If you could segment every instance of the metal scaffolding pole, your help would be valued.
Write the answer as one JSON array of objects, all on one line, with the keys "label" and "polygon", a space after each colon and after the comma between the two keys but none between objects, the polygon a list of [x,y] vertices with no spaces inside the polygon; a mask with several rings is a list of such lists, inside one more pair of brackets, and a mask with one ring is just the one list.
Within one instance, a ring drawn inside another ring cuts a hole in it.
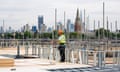
[{"label": "metal scaffolding pole", "polygon": [[64,26],[63,30],[65,30],[66,24],[66,12],[64,10]]},{"label": "metal scaffolding pole", "polygon": [[105,5],[103,1],[103,40],[104,38],[105,34],[104,36],[104,32],[105,26],[104,28],[105,24],[104,25],[105,18],[104,20],[105,16]]},{"label": "metal scaffolding pole", "polygon": [[95,19],[94,22],[93,29],[95,33]]},{"label": "metal scaffolding pole", "polygon": [[[117,40],[118,38],[117,33],[118,35],[117,31],[118,33],[117,21],[116,19],[115,24],[115,28],[116,32],[115,30],[116,34],[116,39],[115,37],[116,43],[116,47],[115,45],[116,49],[114,50],[119,51],[119,49],[117,45],[118,41]],[[116,52],[115,55],[116,58],[115,61],[117,63],[119,62],[117,60],[119,59],[117,57],[119,56],[119,52]]]},{"label": "metal scaffolding pole", "polygon": [[[103,42],[106,42],[104,41],[105,39],[105,3],[103,1]],[[102,57],[103,55],[102,59],[103,57],[102,66],[102,67],[105,66],[105,58],[106,54],[105,49],[106,51],[105,45],[103,45],[103,50]]]},{"label": "metal scaffolding pole", "polygon": [[89,15],[88,15],[86,20],[86,22],[87,20],[85,29],[86,39],[87,45],[86,46],[87,50],[86,48],[86,64],[88,64],[88,59],[89,55],[88,51],[90,50],[89,38],[88,34],[89,36],[88,32],[89,22]]},{"label": "metal scaffolding pole", "polygon": [[107,23],[106,21],[107,25],[107,49],[105,50],[110,50],[108,49],[109,47],[108,48],[109,38],[109,28],[108,30],[109,25],[108,16],[107,17]]},{"label": "metal scaffolding pole", "polygon": [[[57,34],[58,36],[57,27],[57,9],[55,7],[55,32],[56,30],[55,34],[56,33],[54,38],[55,42],[55,47],[57,46],[56,43],[57,45],[56,40],[57,36],[58,38]],[[54,61],[55,59],[56,52],[54,48],[53,49],[53,57]]]},{"label": "metal scaffolding pole", "polygon": [[[103,63],[103,54],[101,49],[99,48],[101,48],[100,43],[100,39],[101,39],[100,35],[100,31],[98,30],[98,39],[99,43],[98,54],[98,62],[97,66],[101,68],[103,66],[102,61]],[[98,29],[100,28],[100,21],[98,21]]]},{"label": "metal scaffolding pole", "polygon": [[[85,19],[86,15],[86,10],[84,8],[84,19],[83,28],[84,26],[83,31],[85,35],[85,30],[86,26],[85,28],[86,24],[86,17]],[[85,36],[84,35],[83,40],[85,40]]]},{"label": "metal scaffolding pole", "polygon": [[112,22],[110,23],[111,29],[111,34],[110,38],[111,36],[111,42],[112,40],[112,33],[113,27],[112,26]]},{"label": "metal scaffolding pole", "polygon": [[5,44],[5,27],[4,29],[5,25],[4,20],[3,18],[3,34],[2,32],[3,40],[3,49],[5,46],[4,47]]},{"label": "metal scaffolding pole", "polygon": [[57,9],[55,7],[55,30],[57,30]]},{"label": "metal scaffolding pole", "polygon": [[[83,56],[83,63],[86,64],[86,56],[87,58],[86,53],[86,45],[84,43],[83,48],[83,54],[82,52]],[[87,40],[86,39],[85,35],[86,31],[85,33],[86,20],[85,18],[86,12],[84,8],[84,37],[82,37],[83,41]]]}]

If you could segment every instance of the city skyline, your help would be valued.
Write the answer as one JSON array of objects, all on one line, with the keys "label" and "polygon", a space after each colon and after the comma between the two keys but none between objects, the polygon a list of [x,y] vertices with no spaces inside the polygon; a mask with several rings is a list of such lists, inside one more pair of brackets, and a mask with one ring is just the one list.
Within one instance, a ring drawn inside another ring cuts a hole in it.
[{"label": "city skyline", "polygon": [[[67,23],[67,19],[71,19],[72,23],[76,22],[75,21],[76,11],[78,7],[81,13],[81,10],[83,14],[83,10],[86,9],[86,18],[89,14],[90,19],[90,21],[89,19],[91,25],[90,26],[91,30],[93,27],[93,22],[95,18],[97,24],[98,19],[102,23],[102,5],[103,1],[105,2],[105,16],[108,16],[111,23],[112,21],[113,25],[117,19],[118,23],[119,24],[120,24],[120,10],[119,10],[116,8],[120,6],[119,4],[120,2],[119,0],[93,0],[92,1],[86,0],[82,1],[84,0],[60,0],[62,1],[54,0],[50,0],[52,1],[47,0],[43,1],[37,0],[23,0],[19,1],[13,0],[1,0],[0,3],[0,26],[2,26],[4,19],[5,29],[8,29],[10,25],[11,26],[14,26],[13,29],[20,29],[23,25],[28,24],[32,27],[34,25],[38,26],[36,25],[38,25],[37,21],[38,23],[37,19],[39,15],[43,15],[45,17],[44,21],[45,23],[48,27],[55,24],[55,16],[54,11],[56,7],[57,9],[57,22],[62,21],[60,22],[64,23],[64,10],[66,13],[66,21]],[[105,19],[105,23],[106,25],[106,21]],[[101,23],[101,27],[102,25]],[[106,20],[106,17],[105,18]]]}]

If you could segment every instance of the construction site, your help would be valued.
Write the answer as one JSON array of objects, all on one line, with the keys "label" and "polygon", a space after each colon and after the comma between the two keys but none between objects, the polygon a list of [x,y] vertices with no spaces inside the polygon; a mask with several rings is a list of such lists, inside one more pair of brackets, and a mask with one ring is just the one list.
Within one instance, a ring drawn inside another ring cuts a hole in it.
[{"label": "construction site", "polygon": [[[104,2],[103,5],[103,23],[100,23],[100,21],[97,21],[96,25],[95,23],[94,26],[93,33],[96,33],[97,30],[97,37],[95,34],[93,38],[92,38],[86,28],[88,28],[88,24],[86,23],[84,24],[86,24],[83,29],[84,29],[84,33],[82,33],[81,28],[78,23],[79,23],[79,16],[79,12],[77,9],[77,13],[76,20],[78,20],[76,23],[76,30],[77,34],[76,38],[70,38],[70,33],[68,29],[64,34],[65,34],[66,38],[65,58],[65,62],[63,63],[59,62],[60,58],[59,52],[58,49],[59,44],[54,41],[56,41],[58,37],[56,35],[56,39],[54,33],[52,33],[52,39],[42,39],[38,38],[26,39],[5,39],[4,37],[0,39],[0,72],[25,72],[23,71],[36,72],[120,72],[120,39],[117,34],[118,34],[117,30],[119,29],[118,26],[117,21],[115,21],[115,28],[113,28],[117,31],[115,32],[112,31],[113,27],[112,24],[108,23],[108,16],[107,19],[107,25],[106,27],[105,24],[105,20],[104,22],[105,17],[104,6]],[[98,30],[96,29],[100,29],[100,24],[103,24],[103,30]],[[56,15],[57,11],[55,8],[55,20],[57,16]],[[65,12],[64,14],[64,26],[65,24]],[[55,30],[57,30],[57,29],[56,22],[55,23]],[[115,33],[114,36],[110,33]],[[105,30],[107,31],[105,34]]]}]

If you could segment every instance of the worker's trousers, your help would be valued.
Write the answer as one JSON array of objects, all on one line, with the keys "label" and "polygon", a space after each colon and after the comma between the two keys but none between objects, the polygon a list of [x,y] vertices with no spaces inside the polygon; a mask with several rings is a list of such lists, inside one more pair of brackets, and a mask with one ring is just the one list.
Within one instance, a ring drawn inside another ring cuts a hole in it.
[{"label": "worker's trousers", "polygon": [[65,45],[59,45],[58,49],[59,49],[60,56],[60,60],[61,62],[65,62]]}]

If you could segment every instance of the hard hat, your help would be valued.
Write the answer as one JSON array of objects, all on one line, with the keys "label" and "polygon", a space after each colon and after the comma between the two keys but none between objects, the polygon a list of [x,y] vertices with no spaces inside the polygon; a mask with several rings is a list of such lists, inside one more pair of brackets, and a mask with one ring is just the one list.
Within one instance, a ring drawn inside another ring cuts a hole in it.
[{"label": "hard hat", "polygon": [[63,32],[62,30],[58,30],[58,34],[60,35],[64,33]]}]

